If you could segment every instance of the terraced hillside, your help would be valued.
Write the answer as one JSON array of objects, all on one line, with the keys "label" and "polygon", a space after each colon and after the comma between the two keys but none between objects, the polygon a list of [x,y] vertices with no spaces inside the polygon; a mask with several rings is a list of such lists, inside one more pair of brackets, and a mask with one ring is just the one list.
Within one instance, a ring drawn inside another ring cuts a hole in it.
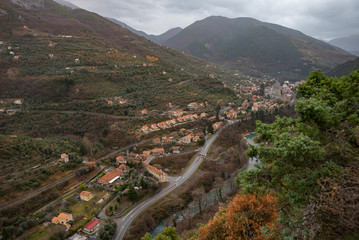
[{"label": "terraced hillside", "polygon": [[[0,121],[0,132],[7,134],[21,132],[44,136],[61,134],[82,137],[87,133],[95,134],[100,137],[104,128],[110,128],[114,123],[119,122],[123,131],[136,129],[143,121],[139,118],[121,121],[110,116],[135,116],[142,109],[163,110],[168,102],[180,107],[186,106],[191,101],[207,101],[214,105],[219,101],[232,101],[235,96],[232,91],[225,87],[221,80],[208,77],[211,72],[217,75],[221,70],[215,66],[197,58],[155,44],[94,13],[79,9],[71,9],[50,1],[15,1],[17,5],[7,0],[1,2],[0,31],[1,38],[0,53],[0,99],[23,98],[22,113]],[[105,113],[110,115],[77,115],[71,112],[79,110],[98,113]],[[41,131],[41,126],[47,126],[45,131]],[[61,110],[71,111],[61,114]],[[40,131],[31,131],[35,128]]]}]

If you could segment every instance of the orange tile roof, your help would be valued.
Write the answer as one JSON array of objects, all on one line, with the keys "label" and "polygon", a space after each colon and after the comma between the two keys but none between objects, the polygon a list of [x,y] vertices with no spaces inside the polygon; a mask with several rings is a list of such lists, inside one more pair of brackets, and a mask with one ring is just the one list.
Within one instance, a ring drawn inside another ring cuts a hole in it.
[{"label": "orange tile roof", "polygon": [[65,213],[61,213],[58,215],[58,219],[66,219],[72,214]]},{"label": "orange tile roof", "polygon": [[164,148],[156,148],[151,151],[154,153],[159,153],[164,152]]},{"label": "orange tile roof", "polygon": [[110,172],[106,173],[103,177],[99,178],[99,181],[105,182],[106,184],[113,179],[118,176],[122,175],[123,171],[117,168],[115,169],[114,169]]},{"label": "orange tile roof", "polygon": [[80,194],[80,196],[89,196],[91,193],[92,192],[86,191],[82,191]]},{"label": "orange tile roof", "polygon": [[160,175],[164,174],[162,171],[150,165],[148,165],[147,168],[151,171]]}]

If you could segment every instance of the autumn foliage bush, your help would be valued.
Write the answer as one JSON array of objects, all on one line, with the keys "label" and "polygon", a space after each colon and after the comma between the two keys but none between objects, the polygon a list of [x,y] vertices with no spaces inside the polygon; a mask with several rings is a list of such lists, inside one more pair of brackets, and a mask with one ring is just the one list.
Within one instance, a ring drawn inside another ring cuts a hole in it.
[{"label": "autumn foliage bush", "polygon": [[261,195],[257,193],[255,194],[244,194],[235,196],[233,200],[229,203],[228,207],[221,210],[203,227],[199,231],[198,240],[222,240],[261,239],[276,239],[275,229],[276,229],[278,225],[276,221],[278,216],[277,212],[277,198],[271,194],[265,194]]}]

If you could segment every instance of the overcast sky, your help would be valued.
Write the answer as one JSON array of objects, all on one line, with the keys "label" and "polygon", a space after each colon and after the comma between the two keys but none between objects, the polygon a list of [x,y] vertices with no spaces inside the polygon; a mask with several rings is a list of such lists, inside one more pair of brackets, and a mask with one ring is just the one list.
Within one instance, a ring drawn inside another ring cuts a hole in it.
[{"label": "overcast sky", "polygon": [[178,27],[185,27],[196,21],[212,15],[223,16],[231,18],[242,17],[251,17],[262,21],[274,23],[302,31],[306,34],[321,39],[328,40],[335,38],[359,34],[359,0],[66,0],[84,9],[95,12],[103,16],[111,17],[119,20],[138,30],[142,30],[150,34],[160,34],[171,28]]}]

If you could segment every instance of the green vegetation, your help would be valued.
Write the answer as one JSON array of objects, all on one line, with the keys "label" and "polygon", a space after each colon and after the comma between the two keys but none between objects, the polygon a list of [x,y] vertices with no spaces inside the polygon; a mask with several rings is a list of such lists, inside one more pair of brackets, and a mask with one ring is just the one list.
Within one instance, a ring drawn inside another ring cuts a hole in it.
[{"label": "green vegetation", "polygon": [[[82,163],[82,159],[79,153],[78,142],[75,141],[68,138],[55,138],[35,139],[24,136],[11,137],[3,135],[0,135],[0,143],[1,147],[0,162],[1,164],[0,175],[3,179],[0,185],[0,189],[7,193],[6,197],[11,197],[13,191],[16,190],[24,191],[37,188],[51,176],[58,172],[59,170],[63,171],[76,168],[77,164]],[[61,165],[60,167],[55,167],[53,163],[59,159],[62,153],[67,153],[70,159],[69,163]]]},{"label": "green vegetation", "polygon": [[[327,239],[345,238],[358,233],[357,224],[359,219],[351,209],[358,207],[359,201],[358,197],[344,191],[349,185],[358,191],[359,185],[352,182],[353,185],[343,179],[357,179],[358,163],[358,156],[357,152],[359,144],[357,131],[359,120],[358,112],[359,92],[359,70],[341,78],[329,78],[318,72],[313,72],[305,83],[299,87],[299,92],[302,96],[295,108],[299,118],[277,118],[273,124],[264,124],[258,121],[256,130],[260,147],[251,146],[248,155],[252,157],[258,157],[262,163],[262,167],[258,170],[242,173],[238,176],[237,181],[244,193],[253,193],[259,190],[264,191],[274,191],[278,198],[279,210],[279,226],[276,231],[280,230],[281,238],[304,238]],[[353,223],[348,225],[349,221]]]},{"label": "green vegetation", "polygon": [[147,233],[143,238],[142,236],[141,240],[164,240],[162,239],[171,240],[182,240],[182,238],[178,237],[176,232],[176,228],[172,227],[168,227],[164,229],[163,230],[160,234],[159,234],[153,238],[151,237],[149,233]]},{"label": "green vegetation", "polygon": [[[240,173],[236,179],[237,184],[241,187],[241,192],[224,208],[220,208],[219,212],[207,224],[194,234],[192,239],[208,240],[213,239],[350,239],[357,239],[359,232],[358,228],[359,218],[356,213],[359,206],[359,199],[357,193],[359,189],[358,179],[359,167],[358,161],[359,135],[359,114],[358,110],[359,96],[359,70],[341,78],[328,78],[320,72],[313,72],[305,83],[299,87],[299,93],[303,96],[295,107],[299,118],[278,117],[272,124],[267,124],[257,121],[257,135],[256,140],[260,146],[251,146],[247,153],[251,157],[257,157],[262,162],[258,169]],[[157,239],[179,239],[174,228],[169,228],[170,236],[160,234]],[[148,234],[141,239],[153,239]]]},{"label": "green vegetation", "polygon": [[107,223],[99,230],[99,234],[98,239],[101,240],[111,240],[116,231],[116,228],[117,226],[115,222],[112,221],[114,220],[109,220],[108,223]]},{"label": "green vegetation", "polygon": [[359,69],[359,58],[356,58],[356,59],[348,61],[335,67],[329,71],[328,75],[334,77],[341,77],[347,75],[349,75],[351,72],[356,70]]}]

